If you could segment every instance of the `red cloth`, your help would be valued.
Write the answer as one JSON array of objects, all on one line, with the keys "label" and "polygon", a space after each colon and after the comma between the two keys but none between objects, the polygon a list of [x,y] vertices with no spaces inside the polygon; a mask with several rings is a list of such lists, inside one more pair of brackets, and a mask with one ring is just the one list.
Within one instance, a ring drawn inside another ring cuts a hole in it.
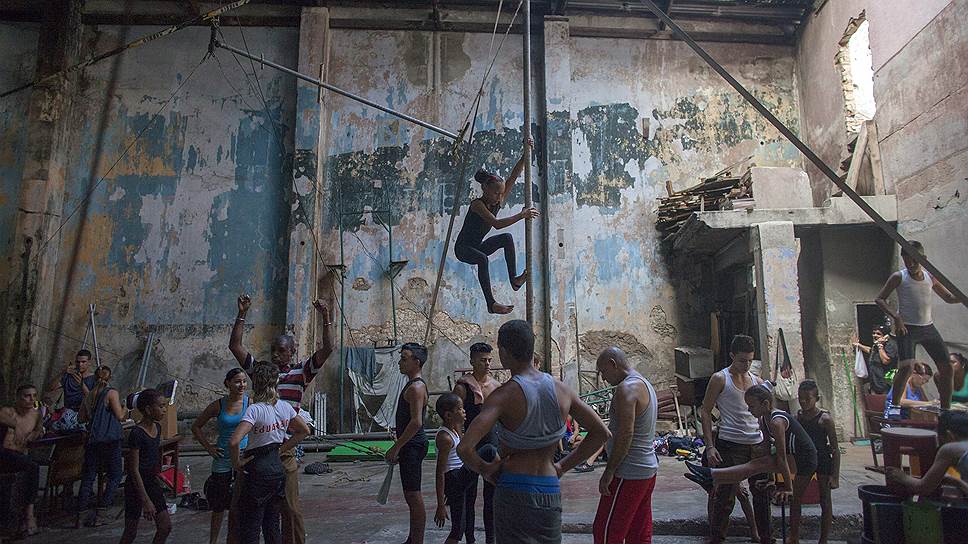
[{"label": "red cloth", "polygon": [[656,476],[645,480],[625,480],[615,477],[609,487],[610,495],[601,497],[593,526],[594,544],[651,544],[653,527],[651,503],[656,480]]}]

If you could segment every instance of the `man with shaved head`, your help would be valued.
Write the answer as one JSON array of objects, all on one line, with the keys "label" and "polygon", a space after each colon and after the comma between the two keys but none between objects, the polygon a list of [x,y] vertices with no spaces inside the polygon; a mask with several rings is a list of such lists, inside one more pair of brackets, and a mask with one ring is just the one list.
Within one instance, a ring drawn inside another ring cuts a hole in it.
[{"label": "man with shaved head", "polygon": [[609,429],[612,435],[606,444],[608,463],[598,485],[602,495],[594,522],[593,531],[595,544],[628,543],[652,543],[652,519],[651,500],[655,485],[658,462],[653,445],[657,415],[657,400],[654,388],[644,377],[631,367],[624,352],[617,347],[609,347],[602,351],[596,362],[597,370],[608,383],[615,387],[609,410]]},{"label": "man with shaved head", "polygon": [[[292,360],[296,353],[295,339],[289,335],[280,335],[273,340],[270,347],[271,362],[278,366],[279,376],[277,388],[280,399],[288,402],[299,412],[305,388],[315,377],[333,350],[332,325],[328,308],[318,299],[313,303],[323,322],[323,339],[321,347],[302,363],[292,364]],[[289,450],[281,455],[283,465],[286,471],[286,507],[283,512],[282,521],[283,543],[288,544],[305,544],[305,531],[303,517],[299,506],[298,469],[294,450]],[[241,344],[246,315],[251,305],[250,297],[244,294],[237,299],[238,313],[232,329],[229,347],[242,369],[247,372],[251,371],[255,363],[254,356]]]}]

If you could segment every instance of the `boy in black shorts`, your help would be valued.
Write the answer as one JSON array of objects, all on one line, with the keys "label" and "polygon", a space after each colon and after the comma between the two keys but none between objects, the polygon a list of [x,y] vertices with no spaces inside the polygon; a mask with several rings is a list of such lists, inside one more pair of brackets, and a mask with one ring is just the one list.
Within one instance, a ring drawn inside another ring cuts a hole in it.
[{"label": "boy in black shorts", "polygon": [[399,472],[404,496],[410,510],[410,524],[407,544],[423,544],[426,521],[426,514],[421,491],[421,465],[428,452],[428,440],[423,427],[428,400],[428,390],[421,375],[422,367],[427,359],[427,349],[418,343],[407,343],[402,346],[399,364],[400,372],[409,378],[400,395],[396,413],[395,430],[397,439],[392,447],[387,451],[386,459],[390,464],[399,463]]},{"label": "boy in black shorts", "polygon": [[[808,379],[800,383],[798,390],[798,398],[801,408],[797,416],[798,421],[809,436],[817,451],[817,466],[816,473],[820,496],[821,518],[821,527],[819,544],[826,544],[832,526],[832,505],[831,490],[839,488],[840,456],[838,440],[834,422],[828,411],[820,409],[817,405],[819,401],[819,388],[815,381]],[[800,512],[800,502],[791,505],[791,518],[795,515],[799,520]],[[804,488],[808,484],[802,483]]]},{"label": "boy in black shorts", "polygon": [[128,477],[125,486],[125,525],[120,544],[131,544],[137,536],[139,518],[143,515],[146,520],[155,521],[156,531],[152,543],[161,544],[165,542],[171,530],[171,522],[164,496],[157,477],[161,469],[160,435],[161,429],[159,422],[164,415],[168,402],[157,390],[147,389],[139,393],[136,404],[143,417],[130,432],[128,440],[128,451],[126,460]]}]

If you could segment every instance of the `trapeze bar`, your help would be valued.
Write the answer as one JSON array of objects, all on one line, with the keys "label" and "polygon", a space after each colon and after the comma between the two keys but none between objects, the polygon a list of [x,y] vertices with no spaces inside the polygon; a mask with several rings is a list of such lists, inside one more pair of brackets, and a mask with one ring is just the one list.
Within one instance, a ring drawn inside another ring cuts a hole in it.
[{"label": "trapeze bar", "polygon": [[427,129],[448,137],[453,140],[458,140],[458,134],[452,132],[423,121],[412,116],[391,109],[359,96],[286,67],[253,55],[215,39],[214,46],[218,48],[224,49],[269,67],[273,68],[307,82],[328,90],[345,97],[408,121]]}]

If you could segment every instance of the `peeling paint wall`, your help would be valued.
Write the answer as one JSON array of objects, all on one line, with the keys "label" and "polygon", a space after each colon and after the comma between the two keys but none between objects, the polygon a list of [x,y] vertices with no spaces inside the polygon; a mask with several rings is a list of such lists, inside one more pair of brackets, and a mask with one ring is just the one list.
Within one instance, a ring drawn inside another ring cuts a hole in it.
[{"label": "peeling paint wall", "polygon": [[[781,166],[800,165],[798,154],[684,45],[673,42],[576,38],[567,40],[571,105],[562,110],[562,100],[547,103],[549,142],[538,142],[537,149],[550,151],[553,171],[548,175],[551,204],[550,232],[538,237],[552,246],[552,277],[573,285],[552,285],[554,293],[569,291],[576,313],[553,314],[552,330],[572,330],[561,321],[577,318],[584,369],[590,368],[598,349],[609,343],[621,344],[662,386],[672,382],[672,348],[683,343],[708,343],[708,332],[682,320],[654,227],[655,199],[663,194],[667,178],[678,190],[752,154],[760,165]],[[341,203],[347,280],[345,308],[352,331],[346,342],[384,340],[392,331],[389,283],[380,269],[389,261],[387,223],[393,224],[393,260],[410,260],[397,281],[398,335],[402,341],[421,338],[448,220],[455,193],[456,164],[447,154],[447,142],[420,129],[344,100],[327,102],[332,110],[328,180],[345,194],[334,194],[328,226],[336,234]],[[450,129],[459,127],[484,68],[489,35],[333,31],[330,82]],[[486,315],[474,268],[459,262],[448,253],[438,307],[441,332],[431,353],[432,389],[447,386],[443,379],[453,368],[467,366],[455,343],[466,349],[470,342],[493,338],[504,317]],[[516,39],[499,56],[484,96],[475,134],[477,144],[466,177],[482,164],[506,175],[520,152],[520,62]],[[792,48],[713,44],[711,50],[783,119],[796,129],[799,115]],[[502,256],[490,262],[497,300],[517,303],[513,317],[523,316],[523,295],[510,292]],[[573,338],[553,338],[553,369],[573,376],[574,356],[561,358],[562,345]],[[465,187],[457,230],[479,189]],[[523,261],[522,224],[509,229],[517,242],[519,268]],[[518,185],[502,215],[517,212],[522,201]],[[554,62],[562,62],[562,51],[554,51]]]},{"label": "peeling paint wall", "polygon": [[[0,255],[10,257],[12,237],[15,229],[14,221],[23,170],[26,140],[29,95],[25,92],[0,99],[0,184]],[[2,23],[0,27],[0,51],[5,52],[0,57],[0,89],[5,90],[24,84],[33,78],[36,60],[38,28],[33,25]],[[8,266],[1,266],[0,271],[0,285],[6,285]]]},{"label": "peeling paint wall", "polygon": [[[71,299],[66,301],[65,335],[83,337],[88,302],[98,304],[98,336],[105,350],[101,360],[115,368],[115,382],[124,388],[135,380],[148,328],[157,328],[160,345],[154,353],[148,385],[176,375],[185,386],[182,406],[192,412],[221,390],[225,370],[236,364],[227,348],[230,327],[236,311],[235,297],[246,291],[253,299],[244,342],[257,356],[267,354],[267,335],[281,333],[285,322],[289,208],[288,199],[288,158],[278,139],[291,140],[295,97],[293,80],[271,70],[257,70],[265,108],[254,80],[249,84],[229,52],[217,52],[220,64],[211,58],[201,66],[164,113],[145,130],[159,108],[206,53],[209,30],[191,27],[170,38],[131,51],[122,56],[117,89],[111,99],[102,153],[93,181],[110,172],[96,188],[89,190],[100,117],[110,76],[110,60],[86,71],[74,137],[76,143],[69,161],[65,216],[78,207],[90,192],[90,210],[83,220],[80,211],[64,228],[60,260],[67,261],[77,238],[81,236]],[[295,30],[246,28],[247,46],[283,64],[292,64],[297,51]],[[118,27],[89,28],[91,50],[104,50],[120,40]],[[55,281],[54,304],[63,299],[68,265],[63,264]],[[64,339],[54,357],[67,359],[78,343]],[[225,28],[226,41],[242,46],[238,28]],[[134,27],[128,37],[154,31],[146,27]]]},{"label": "peeling paint wall", "polygon": [[[708,176],[751,155],[760,166],[800,166],[798,153],[684,44],[678,42],[573,38],[571,53],[573,104],[569,117],[574,126],[571,149],[572,173],[575,185],[574,240],[576,304],[582,344],[582,369],[593,369],[592,345],[600,344],[599,331],[633,337],[625,339],[640,361],[639,365],[661,388],[673,383],[673,348],[678,345],[709,345],[707,318],[682,313],[691,303],[680,299],[660,248],[661,240],[654,228],[656,199],[665,194],[665,180],[671,180],[675,191],[696,184],[701,176]],[[704,44],[710,52],[787,124],[797,131],[799,114],[792,48],[744,45]]]},{"label": "peeling paint wall", "polygon": [[[275,141],[278,132],[291,150],[297,98],[293,81],[271,70],[256,69],[274,126],[266,116],[258,90],[249,86],[232,57],[220,51],[221,66],[210,60],[140,140],[134,138],[205,51],[209,31],[189,28],[173,39],[126,53],[112,102],[97,179],[129,144],[131,149],[94,192],[83,232],[76,219],[64,230],[60,253],[67,255],[80,235],[79,263],[66,306],[65,334],[83,336],[86,304],[96,301],[104,361],[116,367],[116,381],[124,389],[136,375],[147,328],[156,326],[160,338],[148,384],[173,374],[186,382],[185,408],[194,411],[219,391],[223,371],[234,364],[226,347],[237,294],[246,290],[255,300],[246,328],[246,345],[262,356],[268,337],[287,327],[288,228],[301,202],[291,202],[289,158]],[[553,369],[574,383],[579,357],[586,371],[604,345],[620,344],[660,387],[672,382],[673,347],[684,344],[708,344],[708,331],[673,286],[654,226],[656,198],[664,194],[666,179],[678,190],[752,154],[762,166],[800,166],[799,155],[681,42],[571,38],[564,33],[561,47],[535,67],[534,119],[547,119],[548,132],[536,131],[535,201],[540,204],[543,179],[548,176],[550,231],[535,230],[536,267],[543,242],[551,245]],[[497,57],[474,122],[475,145],[462,180],[448,139],[335,95],[324,95],[327,132],[316,179],[322,186],[322,224],[316,239],[327,264],[345,263],[345,297],[340,302],[346,345],[369,345],[395,335],[402,341],[422,339],[451,207],[461,202],[455,235],[480,188],[470,180],[480,166],[506,176],[521,153],[522,117],[520,38],[513,35]],[[488,34],[330,30],[328,82],[456,132],[462,126],[488,64]],[[455,368],[467,366],[466,348],[475,341],[492,341],[505,317],[487,315],[475,269],[456,260],[450,250],[446,257],[427,373],[433,390],[443,389]],[[795,130],[800,125],[792,47],[708,43],[711,52]],[[78,206],[87,191],[110,63],[85,72],[64,212]],[[301,59],[296,29],[245,29],[251,51],[292,67]],[[524,293],[511,291],[502,255],[490,266],[497,300],[517,305],[512,317],[524,317]],[[90,28],[91,50],[103,50],[118,41],[117,27]],[[542,103],[541,79],[560,67],[558,94]],[[390,261],[406,260],[393,297],[385,270]],[[506,229],[516,239],[518,270],[524,268],[523,222]],[[500,216],[518,212],[524,199],[520,179]],[[51,299],[59,305],[68,279],[65,265]],[[327,393],[334,393],[335,363],[324,374]],[[54,350],[67,358],[77,344],[66,339]],[[225,28],[228,43],[243,44],[237,28]],[[296,169],[306,170],[310,156],[297,150]],[[536,280],[536,315],[541,316],[543,286]]]}]

